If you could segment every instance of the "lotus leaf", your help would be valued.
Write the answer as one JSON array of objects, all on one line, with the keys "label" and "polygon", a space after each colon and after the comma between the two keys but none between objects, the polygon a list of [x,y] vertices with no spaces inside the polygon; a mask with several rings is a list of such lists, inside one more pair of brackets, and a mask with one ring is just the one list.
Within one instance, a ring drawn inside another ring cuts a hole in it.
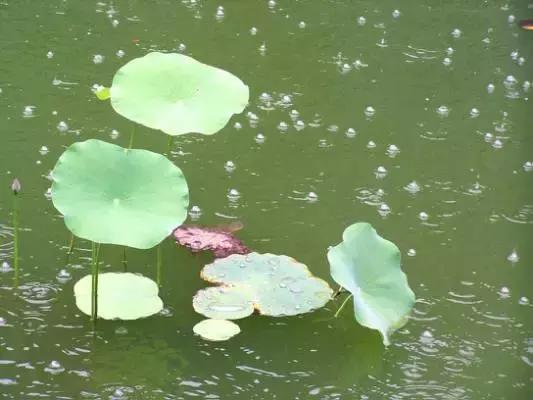
[{"label": "lotus leaf", "polygon": [[331,270],[331,275],[337,283],[352,293],[353,297],[355,318],[361,325],[378,330],[381,334],[385,345],[390,344],[390,335],[397,329],[405,324],[407,317],[415,302],[415,296],[408,284],[407,279],[400,266],[400,252],[395,244],[379,236],[374,228],[369,223],[357,223],[348,227],[343,234],[343,242],[332,248],[328,251],[328,259]]},{"label": "lotus leaf", "polygon": [[251,251],[237,238],[232,233],[221,228],[211,228],[195,226],[190,226],[182,225],[175,230],[174,233],[177,243],[188,248],[193,252],[205,251],[208,250],[212,251],[215,257],[220,258],[226,257],[232,254],[246,254]]},{"label": "lotus leaf", "polygon": [[[133,320],[150,316],[159,312],[163,307],[163,302],[158,296],[158,287],[156,283],[150,279],[137,274],[129,273],[101,273],[99,277],[97,300],[98,302],[98,317],[110,320],[110,319]],[[76,299],[76,305],[84,314],[91,315],[92,281],[92,275],[87,275],[74,284],[74,292]]]},{"label": "lotus leaf", "polygon": [[263,315],[278,317],[296,315],[309,312],[325,305],[331,298],[332,290],[326,282],[313,276],[306,266],[287,256],[280,255],[251,253],[246,255],[235,254],[223,259],[217,259],[211,264],[205,266],[201,273],[202,278],[210,282],[230,286],[244,293],[249,293],[256,309]]},{"label": "lotus leaf", "polygon": [[186,219],[188,203],[188,187],[181,170],[162,155],[145,150],[132,150],[98,140],[93,139],[83,142],[74,143],[61,155],[53,171],[52,199],[55,207],[64,215],[65,224],[74,235],[94,242],[124,245],[141,249],[151,248],[160,242]]},{"label": "lotus leaf", "polygon": [[252,299],[252,294],[248,291],[241,287],[218,286],[216,287],[211,287],[199,290],[193,299],[193,306],[195,311],[209,318],[218,319],[239,319],[244,318],[250,315],[254,312],[254,307]]},{"label": "lotus leaf", "polygon": [[194,333],[202,337],[203,339],[213,341],[223,341],[227,340],[236,335],[241,331],[238,325],[233,322],[221,319],[208,319],[200,322],[196,324],[193,328]]},{"label": "lotus leaf", "polygon": [[110,89],[111,105],[117,113],[133,121],[173,136],[191,133],[214,134],[225,126],[233,114],[241,113],[247,105],[249,97],[249,89],[240,79],[228,72],[202,63],[182,54],[151,52],[144,56],[130,61],[116,72]]}]

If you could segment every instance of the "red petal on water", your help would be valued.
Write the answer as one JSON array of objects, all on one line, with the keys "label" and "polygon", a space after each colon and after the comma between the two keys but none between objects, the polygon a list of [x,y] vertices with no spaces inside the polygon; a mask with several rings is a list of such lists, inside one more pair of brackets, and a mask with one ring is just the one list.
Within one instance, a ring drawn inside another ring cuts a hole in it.
[{"label": "red petal on water", "polygon": [[529,20],[524,20],[520,21],[520,25],[523,29],[528,30],[533,30],[533,19],[527,19]]},{"label": "red petal on water", "polygon": [[216,258],[223,258],[233,254],[247,254],[251,251],[237,238],[231,233],[219,228],[211,228],[189,225],[183,225],[174,230],[174,235],[178,244],[186,247],[193,252],[206,251],[212,251]]}]

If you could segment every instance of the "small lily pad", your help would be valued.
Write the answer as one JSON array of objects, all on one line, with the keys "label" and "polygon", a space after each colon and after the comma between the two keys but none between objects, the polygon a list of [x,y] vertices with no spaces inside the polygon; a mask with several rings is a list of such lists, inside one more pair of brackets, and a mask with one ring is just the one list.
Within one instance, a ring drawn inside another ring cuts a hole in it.
[{"label": "small lily pad", "polygon": [[223,341],[227,340],[236,335],[241,331],[239,326],[233,322],[227,320],[219,319],[206,319],[196,324],[193,328],[194,333],[202,337],[203,339],[211,341]]},{"label": "small lily pad", "polygon": [[369,223],[357,223],[348,227],[343,234],[343,241],[328,251],[328,258],[330,265],[332,278],[340,285],[352,293],[353,297],[355,318],[361,325],[378,330],[381,334],[385,345],[390,344],[390,335],[407,322],[407,317],[415,302],[415,296],[408,284],[406,276],[401,269],[400,262],[400,251],[395,244],[379,236],[374,228]]},{"label": "small lily pad", "polygon": [[145,150],[129,149],[95,139],[75,143],[68,147],[60,157],[52,172],[52,201],[57,210],[63,214],[65,224],[74,235],[95,242],[123,245],[146,250],[156,245],[173,232],[187,218],[188,196],[188,186],[181,170],[162,155]]},{"label": "small lily pad", "polygon": [[169,135],[180,135],[188,133],[214,134],[225,126],[233,114],[241,113],[247,105],[249,98],[249,89],[239,78],[224,70],[204,64],[190,57],[175,53],[151,52],[144,56],[130,61],[116,72],[110,90],[112,106],[117,113],[133,121],[154,129],[158,129]]},{"label": "small lily pad", "polygon": [[[148,278],[138,274],[128,273],[113,273],[101,273],[98,277],[98,317],[107,320],[117,319],[124,320],[133,320],[150,316],[157,313],[163,309],[163,302],[158,296],[159,289],[157,283]],[[86,275],[77,282],[74,286],[74,292],[76,299],[76,306],[86,315],[91,315],[92,286],[92,275]]]},{"label": "small lily pad", "polygon": [[199,290],[193,298],[193,306],[195,311],[209,318],[218,319],[240,319],[251,315],[254,311],[254,307],[251,294],[242,287],[216,286],[218,287],[211,287]]},{"label": "small lily pad", "polygon": [[223,259],[217,259],[211,264],[205,266],[201,273],[202,278],[210,282],[228,286],[250,297],[253,304],[260,314],[274,317],[289,316],[307,313],[324,306],[331,298],[332,290],[326,282],[313,276],[305,265],[300,263],[289,256],[268,254],[251,253],[246,255],[235,254]]},{"label": "small lily pad", "polygon": [[182,225],[175,230],[174,233],[177,243],[188,248],[193,252],[206,251],[212,251],[215,257],[219,258],[223,258],[233,254],[246,254],[251,251],[237,238],[230,232],[221,228],[212,228],[188,225]]}]

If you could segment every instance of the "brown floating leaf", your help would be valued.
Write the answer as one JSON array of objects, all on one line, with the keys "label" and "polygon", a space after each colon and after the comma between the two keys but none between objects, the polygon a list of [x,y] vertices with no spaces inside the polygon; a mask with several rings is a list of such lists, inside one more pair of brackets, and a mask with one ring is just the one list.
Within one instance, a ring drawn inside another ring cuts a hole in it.
[{"label": "brown floating leaf", "polygon": [[189,225],[182,225],[175,230],[174,233],[177,243],[188,248],[193,252],[197,252],[211,250],[216,258],[223,258],[233,254],[247,254],[251,252],[242,242],[231,233],[235,230],[233,226],[229,227],[220,227],[212,228]]}]

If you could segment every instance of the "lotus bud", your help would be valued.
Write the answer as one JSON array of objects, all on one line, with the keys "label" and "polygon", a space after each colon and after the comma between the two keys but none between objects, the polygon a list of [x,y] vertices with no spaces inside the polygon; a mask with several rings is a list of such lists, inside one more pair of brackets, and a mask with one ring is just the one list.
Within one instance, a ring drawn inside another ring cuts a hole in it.
[{"label": "lotus bud", "polygon": [[21,185],[20,181],[16,178],[12,181],[11,188],[12,192],[13,190],[14,195],[18,195],[18,194],[21,190]]}]

